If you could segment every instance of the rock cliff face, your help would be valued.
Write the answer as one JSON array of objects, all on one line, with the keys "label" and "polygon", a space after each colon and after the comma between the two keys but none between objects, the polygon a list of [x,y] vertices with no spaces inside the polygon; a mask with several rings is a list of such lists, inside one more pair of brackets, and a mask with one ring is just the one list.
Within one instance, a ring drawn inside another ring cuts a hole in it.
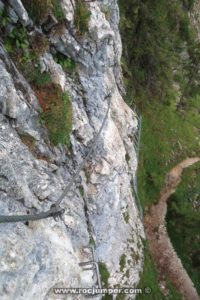
[{"label": "rock cliff face", "polygon": [[[78,263],[87,260],[89,254],[83,248],[91,243],[95,244],[95,259],[105,264],[109,273],[108,286],[136,286],[138,282],[143,260],[142,249],[143,228],[132,191],[132,178],[136,175],[137,159],[133,144],[133,135],[138,126],[135,114],[123,101],[123,87],[120,64],[121,52],[121,42],[118,28],[119,16],[117,0],[95,1],[87,4],[90,15],[88,30],[81,38],[77,38],[74,26],[74,10],[77,4],[71,0],[62,0],[61,3],[64,14],[61,31],[55,33],[53,24],[50,32],[46,33],[40,25],[36,27],[24,7],[20,0],[0,1],[0,7],[6,8],[9,13],[11,27],[18,23],[22,24],[26,30],[33,32],[37,29],[41,34],[45,33],[50,47],[40,58],[41,70],[50,74],[53,81],[69,94],[72,104],[73,118],[72,131],[70,137],[71,147],[62,145],[54,146],[49,142],[48,131],[40,120],[41,110],[40,103],[25,76],[18,68],[5,49],[3,40],[0,44],[0,215],[37,213],[48,209],[58,198],[67,183],[86,155],[101,125],[108,106],[107,98],[110,97],[111,107],[107,121],[99,138],[95,151],[82,171],[74,186],[73,192],[65,197],[61,205],[65,209],[64,222],[51,218],[35,222],[0,224],[1,245],[0,250],[0,296],[1,300],[14,299],[59,299],[53,292],[53,287],[92,287],[96,282],[92,271],[83,271]],[[70,76],[54,58],[57,53],[73,59],[76,65],[76,75]],[[84,296],[65,295],[65,299],[84,299]]]}]

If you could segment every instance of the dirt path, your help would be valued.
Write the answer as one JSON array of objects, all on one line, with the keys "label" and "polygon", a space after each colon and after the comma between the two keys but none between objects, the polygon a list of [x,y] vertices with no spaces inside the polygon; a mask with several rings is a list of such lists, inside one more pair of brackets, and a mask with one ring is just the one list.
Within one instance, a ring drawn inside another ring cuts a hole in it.
[{"label": "dirt path", "polygon": [[165,223],[165,219],[167,211],[167,201],[172,193],[174,193],[178,184],[179,184],[181,180],[181,176],[184,169],[200,161],[199,156],[194,158],[189,158],[183,161],[175,167],[167,174],[164,188],[161,190],[159,202],[151,207],[149,214],[147,214],[144,221],[145,225],[145,229],[150,248],[151,253],[153,257],[157,267],[159,275],[159,280],[164,281],[166,274],[172,283],[179,292],[183,295],[184,299],[191,300],[198,300],[200,299],[194,286],[193,283],[188,275],[174,249],[168,236],[166,227]]}]

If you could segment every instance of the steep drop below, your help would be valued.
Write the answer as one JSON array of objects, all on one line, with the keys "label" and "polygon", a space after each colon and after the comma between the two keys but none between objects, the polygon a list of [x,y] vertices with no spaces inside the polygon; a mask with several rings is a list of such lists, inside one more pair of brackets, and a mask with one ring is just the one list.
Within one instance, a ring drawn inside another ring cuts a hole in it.
[{"label": "steep drop below", "polygon": [[145,216],[145,229],[150,249],[158,270],[160,280],[164,280],[164,277],[166,274],[176,288],[183,296],[185,299],[192,300],[198,300],[200,299],[194,286],[192,281],[188,275],[174,249],[168,236],[168,235],[165,223],[165,219],[167,211],[167,202],[171,194],[175,192],[177,186],[181,181],[181,176],[184,169],[200,161],[200,157],[196,157],[192,158],[188,158],[180,163],[176,166],[167,174],[164,188],[161,191],[159,200],[157,204],[152,206],[149,213]]}]

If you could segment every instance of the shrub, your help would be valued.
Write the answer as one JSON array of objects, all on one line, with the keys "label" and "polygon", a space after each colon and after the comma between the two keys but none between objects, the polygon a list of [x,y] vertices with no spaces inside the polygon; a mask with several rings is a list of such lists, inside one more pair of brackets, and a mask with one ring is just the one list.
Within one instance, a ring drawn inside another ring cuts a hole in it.
[{"label": "shrub", "polygon": [[82,36],[88,31],[88,26],[90,18],[91,13],[90,12],[87,6],[84,2],[80,1],[77,1],[74,14],[74,23],[76,28],[77,34],[77,35]]}]

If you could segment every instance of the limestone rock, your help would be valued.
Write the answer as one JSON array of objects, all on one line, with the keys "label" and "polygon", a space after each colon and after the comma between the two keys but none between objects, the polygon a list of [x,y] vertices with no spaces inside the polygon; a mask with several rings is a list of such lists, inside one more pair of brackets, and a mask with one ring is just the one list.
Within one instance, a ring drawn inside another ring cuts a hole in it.
[{"label": "limestone rock", "polygon": [[[57,222],[52,218],[36,222],[13,224],[0,224],[1,239],[0,264],[0,298],[4,300],[11,299],[21,300],[30,299],[58,299],[52,289],[56,287],[91,287],[96,284],[95,274],[91,271],[86,273],[80,268],[79,263],[86,260],[86,256],[83,252],[83,246],[89,245],[93,239],[95,243],[95,259],[105,263],[110,273],[109,283],[111,287],[118,285],[134,286],[138,284],[143,261],[142,240],[144,236],[143,228],[132,191],[132,178],[136,175],[137,159],[133,143],[133,136],[138,127],[136,115],[124,102],[122,98],[123,90],[120,63],[122,49],[118,26],[119,22],[119,10],[116,0],[95,1],[87,4],[91,14],[88,31],[81,39],[77,37],[73,28],[73,16],[75,1],[62,0],[61,4],[67,21],[62,32],[57,34],[49,33],[48,38],[53,54],[49,52],[40,57],[41,70],[50,73],[53,81],[61,86],[62,90],[69,94],[72,102],[73,116],[73,123],[71,135],[71,151],[62,145],[54,146],[50,144],[47,130],[39,121],[41,109],[38,101],[28,82],[17,69],[1,44],[0,47],[0,214],[18,214],[35,213],[49,209],[62,193],[65,187],[87,154],[101,125],[108,108],[108,101],[111,101],[111,107],[106,122],[93,153],[77,179],[73,189],[63,200],[61,205],[65,210],[62,221]],[[76,71],[72,76],[55,59],[58,51],[76,62]],[[26,26],[30,20],[20,1],[10,1],[8,1],[21,21]],[[125,256],[125,269],[120,271],[120,258]],[[109,18],[105,18],[104,5],[109,11]],[[76,299],[85,299],[83,295],[79,295]],[[66,294],[65,299],[75,299]],[[129,276],[124,275],[129,268]]]},{"label": "limestone rock", "polygon": [[30,25],[31,21],[21,1],[22,0],[10,0],[8,1],[9,3],[13,8],[15,12],[18,16],[20,19],[21,23],[25,26]]}]

